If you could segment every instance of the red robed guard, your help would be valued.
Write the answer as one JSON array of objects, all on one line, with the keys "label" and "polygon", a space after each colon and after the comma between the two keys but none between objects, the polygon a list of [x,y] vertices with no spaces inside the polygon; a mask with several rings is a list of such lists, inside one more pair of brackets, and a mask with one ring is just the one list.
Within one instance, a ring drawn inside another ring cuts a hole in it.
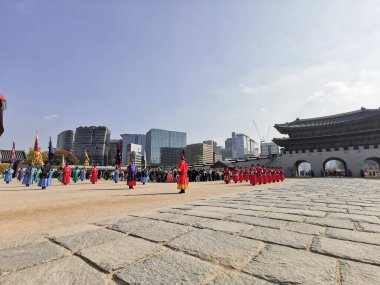
[{"label": "red robed guard", "polygon": [[262,166],[261,168],[259,164],[257,168],[256,167],[257,171],[257,175],[258,183],[260,186],[263,182],[263,171]]},{"label": "red robed guard", "polygon": [[250,179],[250,184],[254,186],[260,182],[258,182],[257,173],[257,168],[252,166],[251,170]]},{"label": "red robed guard", "polygon": [[243,169],[240,169],[239,172],[239,180],[241,184],[244,180],[245,178],[245,173]]},{"label": "red robed guard", "polygon": [[224,171],[224,180],[226,184],[229,184],[231,181],[231,172],[229,168],[227,166]]},{"label": "red robed guard", "polygon": [[248,182],[250,178],[250,172],[249,168],[245,168],[245,178],[246,182]]},{"label": "red robed guard", "polygon": [[234,183],[237,183],[239,180],[239,171],[236,167],[233,171],[233,177]]},{"label": "red robed guard", "polygon": [[267,171],[268,183],[272,183],[272,172],[271,168],[267,168]]},{"label": "red robed guard", "polygon": [[70,184],[72,169],[66,165],[65,165],[62,172],[63,174],[62,178],[62,182],[65,186],[66,185]]},{"label": "red robed guard", "polygon": [[96,165],[92,166],[91,171],[91,178],[90,180],[92,184],[94,184],[98,182],[98,170],[96,166],[94,166]]},{"label": "red robed guard", "polygon": [[185,189],[186,191],[188,188],[188,165],[185,160],[185,158],[182,154],[180,163],[178,166],[178,172],[177,185],[177,189],[180,189],[180,194],[185,193]]},{"label": "red robed guard", "polygon": [[284,169],[280,168],[280,180],[282,181],[286,180],[285,179]]},{"label": "red robed guard", "polygon": [[280,171],[277,167],[275,170],[276,182],[279,182],[280,180]]}]

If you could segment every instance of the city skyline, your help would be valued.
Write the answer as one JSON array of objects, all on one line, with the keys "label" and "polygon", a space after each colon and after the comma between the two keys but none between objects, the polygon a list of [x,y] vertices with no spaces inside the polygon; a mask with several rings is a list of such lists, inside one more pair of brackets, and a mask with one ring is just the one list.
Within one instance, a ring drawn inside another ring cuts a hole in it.
[{"label": "city skyline", "polygon": [[375,1],[283,1],[279,2],[265,1],[194,1],[69,1],[54,4],[49,1],[18,0],[0,2],[2,44],[0,48],[0,92],[8,100],[8,108],[4,114],[5,133],[0,139],[0,149],[10,149],[14,140],[18,150],[33,147],[35,130],[38,129],[41,148],[46,150],[50,136],[56,145],[57,134],[64,130],[72,130],[81,125],[97,125],[110,127],[113,140],[123,133],[137,133],[154,128],[186,131],[189,144],[211,139],[221,144],[234,131],[245,134],[259,142],[259,137],[252,121],[256,121],[262,137],[266,137],[270,126],[269,139],[282,136],[272,127],[276,123],[292,121],[298,117],[309,118],[357,110],[361,107],[379,108],[377,97],[380,92],[380,51],[376,48],[380,38],[380,5]]}]

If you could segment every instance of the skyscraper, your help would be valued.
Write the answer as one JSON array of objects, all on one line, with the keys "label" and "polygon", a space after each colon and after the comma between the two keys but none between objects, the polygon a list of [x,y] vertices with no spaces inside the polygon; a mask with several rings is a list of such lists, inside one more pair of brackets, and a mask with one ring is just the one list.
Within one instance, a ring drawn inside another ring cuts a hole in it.
[{"label": "skyscraper", "polygon": [[74,133],[75,132],[71,130],[67,130],[62,132],[57,136],[57,148],[60,149],[68,151],[73,151]]},{"label": "skyscraper", "polygon": [[182,148],[186,147],[186,132],[180,132],[158,129],[152,129],[147,132],[146,138],[146,152],[147,156],[148,164],[160,164],[161,160],[161,147]]},{"label": "skyscraper", "polygon": [[76,129],[74,143],[73,152],[82,164],[84,159],[84,154],[86,149],[90,159],[90,163],[101,165],[105,165],[108,163],[108,159],[110,142],[110,131],[107,127],[101,126],[98,127],[92,126],[88,127],[79,127]]}]

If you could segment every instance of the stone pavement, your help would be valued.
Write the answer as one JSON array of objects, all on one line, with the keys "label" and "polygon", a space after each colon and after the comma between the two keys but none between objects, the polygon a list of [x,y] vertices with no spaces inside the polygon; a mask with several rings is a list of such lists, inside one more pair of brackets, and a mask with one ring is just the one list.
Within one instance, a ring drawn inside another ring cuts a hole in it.
[{"label": "stone pavement", "polygon": [[263,284],[306,284],[361,285],[380,284],[380,181],[337,178],[300,180],[293,184],[275,184],[269,189],[252,188],[251,192],[233,194],[220,198],[206,199],[179,207],[168,208],[147,214],[123,215],[116,219],[105,220],[95,224],[81,224],[50,231],[42,235],[28,236],[0,243],[0,284]]}]

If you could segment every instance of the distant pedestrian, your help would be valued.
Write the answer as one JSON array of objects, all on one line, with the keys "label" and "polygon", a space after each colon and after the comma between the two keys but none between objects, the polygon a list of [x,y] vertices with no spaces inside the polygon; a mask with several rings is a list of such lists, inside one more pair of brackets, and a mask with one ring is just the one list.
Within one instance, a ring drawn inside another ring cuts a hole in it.
[{"label": "distant pedestrian", "polygon": [[136,178],[137,170],[138,170],[136,165],[135,164],[133,159],[131,159],[130,163],[127,168],[127,185],[128,185],[130,190],[134,189],[134,186],[136,186]]},{"label": "distant pedestrian", "polygon": [[92,184],[94,184],[98,182],[98,170],[96,166],[97,165],[93,165],[91,169],[91,180],[90,180]]},{"label": "distant pedestrian", "polygon": [[5,174],[6,172],[4,179],[4,180],[8,185],[12,180],[12,179],[14,171],[12,167],[12,165],[11,165],[6,169]]}]

